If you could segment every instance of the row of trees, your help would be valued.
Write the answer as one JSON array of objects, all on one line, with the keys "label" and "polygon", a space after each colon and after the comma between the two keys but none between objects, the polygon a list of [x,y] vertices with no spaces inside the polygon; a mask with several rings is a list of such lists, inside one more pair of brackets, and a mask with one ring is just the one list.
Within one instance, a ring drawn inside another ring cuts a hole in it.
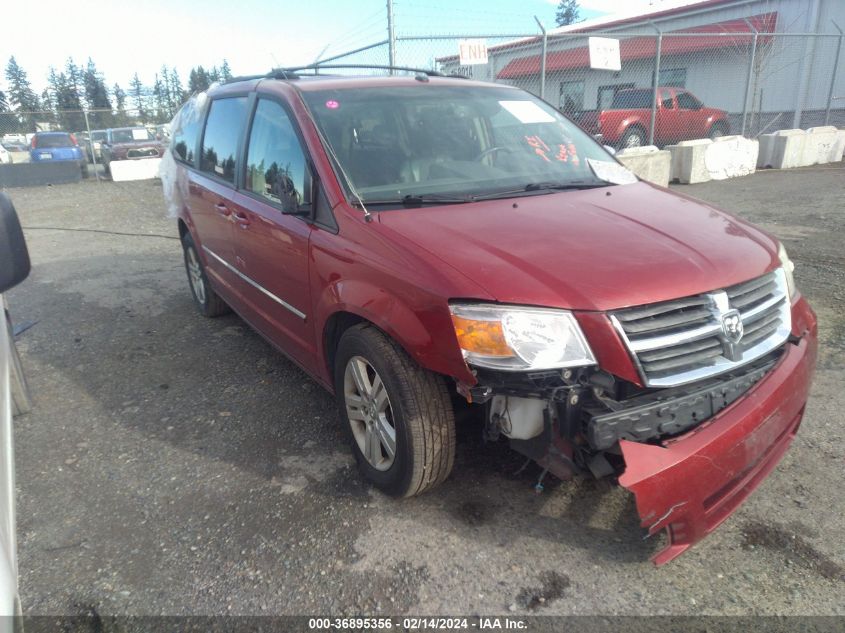
[{"label": "row of trees", "polygon": [[228,62],[224,59],[220,67],[214,66],[209,70],[200,65],[191,69],[186,88],[175,68],[164,65],[156,75],[152,85],[144,84],[135,72],[126,91],[117,83],[109,86],[91,58],[82,66],[69,57],[62,69],[50,67],[46,88],[38,95],[32,87],[26,72],[12,55],[7,64],[5,71],[7,91],[0,90],[0,132],[32,132],[41,123],[67,130],[85,130],[84,110],[89,111],[89,122],[92,129],[168,122],[190,94],[207,89],[216,81],[228,81],[232,76]]}]

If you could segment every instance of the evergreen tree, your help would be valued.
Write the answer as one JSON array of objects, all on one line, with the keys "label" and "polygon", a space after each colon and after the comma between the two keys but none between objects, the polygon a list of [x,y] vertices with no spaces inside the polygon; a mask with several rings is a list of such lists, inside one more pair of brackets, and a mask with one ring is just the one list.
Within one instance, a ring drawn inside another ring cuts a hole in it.
[{"label": "evergreen tree", "polygon": [[189,78],[188,90],[191,94],[204,91],[208,89],[211,82],[208,74],[203,67],[200,65],[191,70]]},{"label": "evergreen tree", "polygon": [[63,129],[71,132],[84,129],[85,125],[82,100],[83,84],[82,70],[75,64],[72,58],[68,58],[65,67],[65,72],[56,75],[51,67],[51,74],[55,79],[57,88],[55,95],[58,122]]},{"label": "evergreen tree", "polygon": [[175,67],[172,68],[169,76],[168,95],[168,116],[163,122],[169,122],[184,102],[186,97],[178,72]]},{"label": "evergreen tree", "polygon": [[10,110],[8,100],[4,92],[0,89],[0,135],[13,131],[18,129],[19,125],[17,118]]},{"label": "evergreen tree", "polygon": [[132,103],[136,111],[137,121],[140,124],[146,123],[147,116],[147,111],[145,105],[145,89],[136,72],[130,82],[130,92],[132,99]]},{"label": "evergreen tree", "polygon": [[220,82],[226,82],[232,80],[232,75],[230,67],[228,62],[224,57],[222,64],[220,68]]},{"label": "evergreen tree", "polygon": [[129,125],[129,118],[126,111],[126,102],[127,96],[118,83],[115,83],[112,89],[112,92],[114,97],[116,113],[115,114],[115,126],[125,126]]},{"label": "evergreen tree", "polygon": [[167,106],[167,102],[166,91],[164,86],[164,82],[160,79],[158,74],[156,74],[152,92],[155,105],[155,112],[154,116],[155,122],[160,122],[164,117],[164,112]]},{"label": "evergreen tree", "polygon": [[577,0],[560,0],[556,13],[556,22],[558,26],[563,26],[573,24],[580,21],[580,9]]},{"label": "evergreen tree", "polygon": [[[102,128],[112,126],[114,118],[111,113],[112,105],[108,95],[108,90],[103,79],[91,58],[89,57],[86,68],[83,74],[83,81],[86,101],[89,109],[94,111],[89,114],[89,122],[92,128]],[[101,110],[109,110],[104,112]]]},{"label": "evergreen tree", "polygon": [[11,56],[6,66],[5,75],[8,85],[8,92],[7,97],[10,108],[19,111],[18,119],[24,131],[35,131],[36,115],[30,114],[40,109],[38,97],[32,89],[26,73],[23,68],[19,66],[14,56]]}]

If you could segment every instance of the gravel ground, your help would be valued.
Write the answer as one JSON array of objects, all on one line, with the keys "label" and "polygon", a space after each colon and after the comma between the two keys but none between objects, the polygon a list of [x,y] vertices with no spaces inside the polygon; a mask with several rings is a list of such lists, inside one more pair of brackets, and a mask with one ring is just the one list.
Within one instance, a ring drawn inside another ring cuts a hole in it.
[{"label": "gravel ground", "polygon": [[602,481],[551,482],[541,496],[532,492],[537,470],[514,475],[522,460],[503,445],[482,444],[475,429],[461,429],[455,471],[445,486],[416,500],[394,501],[367,487],[358,476],[328,395],[233,315],[210,321],[197,315],[191,303],[173,220],[165,218],[159,182],[103,182],[10,191],[26,228],[34,267],[30,279],[9,295],[16,321],[37,323],[17,338],[35,397],[35,411],[16,421],[19,546],[22,602],[28,614],[180,614],[429,613],[452,614],[845,614],[845,480],[842,415],[845,405],[845,275],[843,269],[845,166],[839,165],[766,173],[726,182],[679,187],[681,191],[736,211],[781,236],[797,265],[796,278],[820,315],[822,344],[818,373],[801,432],[783,462],[744,506],[710,537],[671,564],[658,569],[647,561],[659,543],[642,540],[631,495]]}]

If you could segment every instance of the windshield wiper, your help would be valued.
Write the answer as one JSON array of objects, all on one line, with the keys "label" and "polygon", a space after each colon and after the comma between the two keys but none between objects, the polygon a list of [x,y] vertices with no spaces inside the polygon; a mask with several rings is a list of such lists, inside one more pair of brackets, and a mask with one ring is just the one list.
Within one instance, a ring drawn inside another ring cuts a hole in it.
[{"label": "windshield wiper", "polygon": [[589,180],[581,181],[559,182],[550,181],[529,183],[523,187],[516,189],[494,192],[487,194],[481,194],[473,196],[473,200],[487,200],[511,197],[528,192],[551,192],[569,190],[581,190],[611,186],[613,184],[605,181]]},{"label": "windshield wiper", "polygon": [[433,205],[442,204],[459,204],[473,202],[475,197],[467,196],[461,196],[445,194],[429,193],[431,194],[409,194],[400,198],[376,200],[364,200],[362,203],[368,206],[389,205],[402,205],[406,207],[418,207],[429,204]]}]

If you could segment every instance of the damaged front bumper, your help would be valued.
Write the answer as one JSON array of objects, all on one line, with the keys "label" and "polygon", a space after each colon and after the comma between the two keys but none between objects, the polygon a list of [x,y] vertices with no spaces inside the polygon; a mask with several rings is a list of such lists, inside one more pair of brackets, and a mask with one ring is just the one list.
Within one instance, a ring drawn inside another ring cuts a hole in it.
[{"label": "damaged front bumper", "polygon": [[666,529],[669,543],[652,560],[658,565],[669,562],[711,532],[729,516],[775,467],[794,438],[803,414],[815,365],[817,346],[815,320],[809,312],[807,327],[800,339],[786,345],[786,350],[776,366],[743,397],[694,430],[658,445],[621,440],[620,445],[625,464],[624,474],[619,478],[619,484],[635,494],[638,513],[650,536]]}]

